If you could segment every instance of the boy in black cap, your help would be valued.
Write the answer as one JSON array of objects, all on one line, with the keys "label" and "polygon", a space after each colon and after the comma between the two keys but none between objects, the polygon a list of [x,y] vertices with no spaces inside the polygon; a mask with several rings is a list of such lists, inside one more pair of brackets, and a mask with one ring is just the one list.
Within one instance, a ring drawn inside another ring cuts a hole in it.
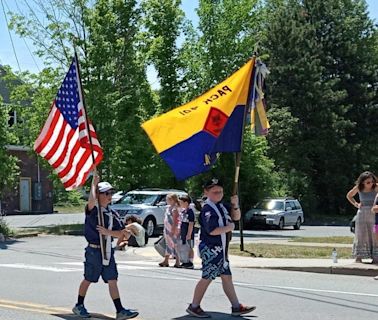
[{"label": "boy in black cap", "polygon": [[[221,202],[223,195],[223,187],[221,182],[214,178],[204,184],[204,193],[207,198],[201,211],[199,219],[201,227],[199,248],[202,261],[202,277],[196,286],[192,302],[186,310],[190,315],[201,318],[207,318],[211,316],[203,311],[200,306],[201,301],[210,283],[219,276],[221,277],[223,289],[231,304],[231,316],[239,316],[253,311],[256,307],[252,306],[245,306],[239,303],[235,290],[230,269],[229,262],[226,256],[226,233],[234,231],[234,224],[227,209]],[[240,220],[241,215],[238,203],[238,195],[231,196],[231,208],[230,212],[233,220]]]},{"label": "boy in black cap", "polygon": [[[124,226],[117,213],[109,208],[111,201],[113,187],[107,182],[99,182],[99,177],[95,174],[92,181],[91,192],[85,210],[85,237],[89,244],[85,249],[84,278],[80,284],[77,303],[72,310],[77,316],[89,319],[90,315],[84,306],[84,299],[90,284],[98,282],[100,275],[104,282],[108,284],[110,294],[116,308],[116,320],[121,320],[133,318],[137,316],[138,312],[129,310],[124,308],[121,303],[117,282],[118,274],[114,256],[114,250],[111,246],[112,237],[123,237],[123,230]],[[100,234],[107,236],[106,246],[106,262],[103,260],[100,243]],[[98,198],[98,205],[102,210],[104,217],[104,227],[98,225],[98,209],[96,204]]]}]

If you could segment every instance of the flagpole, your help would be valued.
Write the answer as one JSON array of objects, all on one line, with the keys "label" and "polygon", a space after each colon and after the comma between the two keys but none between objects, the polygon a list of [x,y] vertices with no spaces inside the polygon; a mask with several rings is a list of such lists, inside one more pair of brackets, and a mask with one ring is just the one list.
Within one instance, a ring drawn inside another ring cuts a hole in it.
[{"label": "flagpole", "polygon": [[[93,148],[92,139],[90,132],[90,128],[88,119],[86,106],[84,94],[82,90],[82,86],[81,73],[79,61],[76,49],[74,46],[74,52],[78,78],[79,80],[79,94],[81,94],[85,116],[87,130],[91,151],[91,155],[93,163],[93,175],[97,175],[97,168],[96,168],[94,152]],[[94,192],[95,202],[96,200],[96,205],[98,213],[98,222],[100,226],[104,226],[104,218],[103,213],[100,206],[98,202],[96,190],[92,190],[92,184],[91,187],[91,192]],[[107,261],[106,249],[104,244],[104,240],[105,236],[99,234],[102,257],[103,261]]]},{"label": "flagpole", "polygon": [[[248,113],[249,106],[251,105],[253,94],[251,94],[251,90],[254,90],[253,86],[253,80],[255,73],[255,64],[257,55],[256,49],[251,59],[253,64],[252,67],[251,75],[249,84],[249,88],[246,105],[245,107],[242,128],[240,148],[240,152],[237,152],[235,156],[235,171],[233,187],[232,191],[232,195],[238,195],[239,183],[239,177],[241,160],[244,137],[245,125]],[[241,216],[239,221],[240,241],[240,251],[244,251],[243,223],[243,218],[240,210]]]}]

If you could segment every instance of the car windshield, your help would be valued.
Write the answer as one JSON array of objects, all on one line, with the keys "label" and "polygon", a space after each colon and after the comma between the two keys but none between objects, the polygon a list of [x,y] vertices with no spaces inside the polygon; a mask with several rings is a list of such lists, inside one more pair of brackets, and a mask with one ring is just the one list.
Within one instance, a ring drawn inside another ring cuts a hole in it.
[{"label": "car windshield", "polygon": [[255,208],[257,209],[268,210],[283,210],[284,206],[284,202],[283,201],[271,200],[264,200],[256,204]]},{"label": "car windshield", "polygon": [[136,194],[132,193],[134,194],[127,194],[116,203],[121,204],[142,204],[151,205],[156,201],[157,197],[157,195],[149,194]]}]

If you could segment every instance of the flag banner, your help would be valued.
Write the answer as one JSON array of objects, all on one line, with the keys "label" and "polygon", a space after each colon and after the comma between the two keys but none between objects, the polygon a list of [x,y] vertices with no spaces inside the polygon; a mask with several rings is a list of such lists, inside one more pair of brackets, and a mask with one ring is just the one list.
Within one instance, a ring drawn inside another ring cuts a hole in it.
[{"label": "flag banner", "polygon": [[77,62],[75,57],[58,92],[53,103],[46,122],[43,127],[40,134],[34,144],[34,150],[40,155],[48,161],[61,180],[66,190],[72,190],[84,184],[93,166],[92,151],[89,136],[90,132],[93,151],[96,166],[100,163],[103,157],[103,151],[98,140],[93,126],[88,120],[89,126],[89,131],[87,127],[86,114],[84,107]]},{"label": "flag banner", "polygon": [[217,158],[217,154],[224,152],[240,152],[245,110],[249,93],[250,83],[255,59],[252,59],[227,79],[199,97],[184,105],[143,123],[142,127],[149,137],[158,153],[171,169],[178,180],[183,180],[189,177],[209,170]]},{"label": "flag banner", "polygon": [[264,89],[264,82],[266,75],[270,73],[265,64],[258,59],[255,64],[253,87],[250,93],[251,95],[251,104],[248,111],[247,116],[247,123],[249,123],[251,127],[252,132],[256,135],[267,135],[270,127],[266,114],[266,107],[263,89]]}]

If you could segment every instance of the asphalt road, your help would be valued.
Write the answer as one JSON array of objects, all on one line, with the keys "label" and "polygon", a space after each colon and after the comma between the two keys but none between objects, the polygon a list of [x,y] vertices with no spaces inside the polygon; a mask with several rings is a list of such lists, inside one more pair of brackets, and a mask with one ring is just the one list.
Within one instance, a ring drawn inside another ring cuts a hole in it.
[{"label": "asphalt road", "polygon": [[[259,230],[244,230],[243,234],[246,242],[259,238],[264,239],[287,239],[293,237],[317,237],[340,236],[351,236],[353,235],[347,226],[309,226],[303,225],[300,230],[294,230],[293,227],[287,227],[282,230],[275,229]],[[84,213],[78,213],[76,214],[56,214],[34,215],[24,215],[16,216],[18,215],[6,216],[5,219],[11,228],[31,228],[41,226],[50,226],[64,224],[74,224],[83,223],[84,219]],[[234,231],[234,241],[239,241],[238,239],[239,231]]]},{"label": "asphalt road", "polygon": [[[23,238],[0,247],[0,320],[44,320],[75,319],[70,311],[76,299],[78,286],[82,278],[83,268],[83,249],[86,241],[80,236],[42,236],[30,238]],[[257,309],[252,315],[243,319],[286,320],[298,319],[305,320],[374,319],[378,313],[378,282],[369,277],[303,273],[297,272],[233,268],[233,277],[240,300],[244,303],[257,305]],[[200,276],[200,270],[186,270],[171,268],[158,268],[159,257],[143,257],[135,254],[132,249],[125,252],[117,252],[118,267],[120,275],[119,284],[122,300],[125,306],[138,309],[140,313],[139,319],[149,320],[164,319],[190,319],[184,311],[191,300],[194,287]],[[229,304],[222,291],[221,283],[215,281],[209,288],[202,305],[205,310],[209,311],[214,319],[232,319],[229,315]],[[88,311],[102,314],[101,319],[106,319],[105,315],[114,317],[114,309],[105,284],[100,282],[89,289],[86,301]]]}]

